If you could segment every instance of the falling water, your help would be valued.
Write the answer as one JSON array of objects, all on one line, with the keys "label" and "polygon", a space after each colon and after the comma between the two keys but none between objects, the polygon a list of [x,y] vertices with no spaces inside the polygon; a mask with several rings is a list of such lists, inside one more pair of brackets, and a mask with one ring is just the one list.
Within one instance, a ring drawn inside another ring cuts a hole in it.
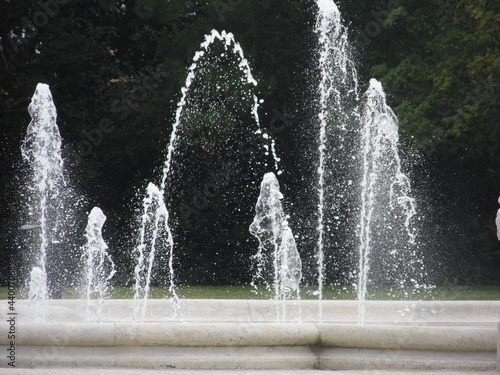
[{"label": "falling water", "polygon": [[50,90],[48,85],[39,83],[36,89],[28,110],[32,120],[28,126],[27,134],[21,147],[23,159],[29,163],[31,171],[29,214],[31,222],[25,226],[39,229],[39,235],[32,245],[33,249],[38,248],[30,276],[29,287],[37,290],[28,292],[31,299],[47,299],[49,295],[49,289],[47,283],[47,255],[53,245],[58,242],[60,236],[59,229],[59,212],[56,208],[60,205],[59,189],[64,184],[63,173],[63,163],[61,155],[61,139],[56,122],[57,115]]},{"label": "falling water", "polygon": [[46,299],[46,293],[47,295],[46,287],[47,283],[46,279],[46,275],[39,266],[34,266],[30,273],[30,277],[28,295],[29,300],[41,300]]},{"label": "falling water", "polygon": [[[415,232],[412,222],[416,212],[414,199],[410,197],[410,183],[408,177],[402,173],[398,148],[399,140],[397,119],[390,107],[386,106],[385,95],[379,82],[373,78],[365,95],[365,102],[362,118],[362,152],[363,168],[360,223],[359,269],[358,284],[359,322],[364,323],[366,293],[368,281],[371,277],[371,269],[374,255],[378,256],[378,261],[385,265],[383,280],[393,282],[399,287],[418,287],[423,275],[423,266],[415,251]],[[410,264],[413,271],[408,269]]]},{"label": "falling water", "polygon": [[150,182],[147,187],[147,195],[143,201],[143,213],[141,217],[141,230],[139,236],[139,243],[135,251],[136,253],[137,263],[135,269],[134,302],[134,320],[144,321],[150,289],[151,280],[154,272],[155,260],[161,257],[168,260],[169,293],[174,304],[174,316],[178,305],[178,297],[175,290],[173,260],[173,241],[172,234],[168,225],[169,214],[163,199],[163,194],[157,186]]},{"label": "falling water", "polygon": [[30,278],[28,286],[28,298],[30,302],[31,309],[30,314],[33,320],[40,322],[44,322],[46,317],[47,291],[47,282],[46,275],[39,266],[34,266],[30,272]]},{"label": "falling water", "polygon": [[[211,34],[205,36],[205,41],[200,45],[201,49],[195,53],[192,64],[189,68],[187,77],[184,86],[181,90],[181,98],[178,103],[172,130],[165,163],[163,169],[163,174],[160,187],[160,191],[165,191],[166,184],[171,168],[173,155],[177,142],[178,130],[181,123],[182,115],[187,103],[187,99],[190,88],[196,76],[196,71],[199,62],[206,54],[210,46],[217,41],[222,41],[227,51],[232,45],[232,53],[240,58],[239,68],[245,76],[248,84],[254,87],[257,87],[257,82],[253,77],[249,64],[243,53],[241,46],[236,42],[232,33],[227,33],[223,30],[220,34],[217,30],[212,30]],[[259,100],[255,94],[253,97],[253,105],[251,111],[252,116],[257,126],[256,134],[262,134],[258,112],[259,106]],[[271,150],[275,164],[275,168],[280,174],[279,165],[279,159],[276,155],[274,145],[274,141],[271,141]],[[266,152],[269,152],[269,145],[264,145]],[[263,138],[269,139],[268,134],[263,134]]]},{"label": "falling water", "polygon": [[[83,248],[83,261],[86,272],[84,282],[84,297],[87,301],[87,312],[86,316],[88,319],[94,317],[100,320],[101,309],[109,287],[109,282],[116,272],[114,263],[108,253],[108,247],[102,236],[102,228],[107,218],[99,207],[94,207],[88,217],[88,221],[85,233],[86,243]],[[97,298],[97,307],[92,311],[92,298]]]},{"label": "falling water", "polygon": [[[327,131],[335,127],[342,132],[346,128],[347,117],[353,105],[348,103],[352,98],[357,99],[357,74],[352,62],[349,58],[349,47],[346,30],[341,23],[341,15],[335,3],[331,0],[317,0],[318,12],[316,27],[319,43],[319,67],[320,71],[319,96],[319,123],[320,127],[318,148],[319,160],[317,171],[318,179],[318,219],[317,226],[318,238],[317,242],[318,296],[321,301],[323,294],[325,263],[324,248],[326,193],[326,174],[328,169],[337,168],[337,166],[327,166],[327,146],[328,140]],[[337,218],[341,219],[339,215],[331,215]],[[334,225],[339,226],[341,222]]]},{"label": "falling water", "polygon": [[[146,272],[146,276],[143,275],[144,249],[146,245],[144,241],[148,241],[151,245],[151,250],[149,250],[150,262],[154,261],[154,247],[157,241],[158,233],[163,232],[167,237],[168,252],[172,260],[174,243],[168,220],[169,214],[164,199],[167,183],[172,166],[172,161],[178,140],[179,129],[182,123],[182,117],[187,104],[190,89],[196,77],[197,69],[201,59],[206,55],[211,45],[217,41],[223,42],[224,51],[231,51],[239,60],[239,68],[243,73],[247,84],[253,87],[257,87],[257,81],[253,78],[249,64],[244,56],[242,48],[235,40],[233,34],[212,30],[211,34],[206,35],[199,51],[195,53],[192,64],[189,68],[185,84],[181,91],[181,97],[178,103],[169,143],[165,162],[163,167],[161,183],[159,188],[152,184],[148,185],[148,192],[143,204],[144,210],[142,214],[139,245],[137,252],[139,257],[136,269],[136,298],[147,299],[150,273]],[[279,166],[279,159],[276,155],[274,141],[264,132],[260,128],[260,122],[258,113],[259,103],[257,96],[253,94],[253,104],[251,110],[251,115],[257,126],[255,133],[268,140],[268,144],[264,144],[265,152],[273,156],[276,170],[280,173]],[[170,268],[171,292],[173,292],[173,268],[171,259]],[[147,225],[153,225],[150,234],[151,238],[147,239]],[[152,263],[148,265],[148,269],[152,268]],[[165,228],[159,228],[160,223]]]},{"label": "falling water", "polygon": [[279,183],[274,173],[270,172],[265,174],[261,184],[260,193],[255,209],[255,217],[249,229],[251,234],[259,240],[259,248],[255,258],[257,265],[257,271],[253,281],[254,287],[258,288],[258,284],[262,284],[273,293],[276,300],[282,300],[294,297],[299,299],[299,286],[302,273],[302,265],[293,234],[288,224],[281,202],[283,196],[280,191]]},{"label": "falling water", "polygon": [[277,265],[280,271],[279,275],[280,283],[280,299],[292,298],[294,297],[298,299],[300,298],[300,292],[299,288],[302,275],[302,264],[300,256],[298,252],[295,240],[293,233],[286,220],[283,223],[283,230],[281,236],[281,241],[277,256],[279,260]]}]

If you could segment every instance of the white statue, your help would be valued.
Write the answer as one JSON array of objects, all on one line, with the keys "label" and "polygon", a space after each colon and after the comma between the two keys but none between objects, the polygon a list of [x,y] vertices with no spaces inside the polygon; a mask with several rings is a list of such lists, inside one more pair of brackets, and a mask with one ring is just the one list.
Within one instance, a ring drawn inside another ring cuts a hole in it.
[{"label": "white statue", "polygon": [[[497,212],[495,223],[496,223],[497,231],[497,237],[500,242],[500,209],[498,209]],[[500,196],[498,199],[498,203],[500,204]]]}]

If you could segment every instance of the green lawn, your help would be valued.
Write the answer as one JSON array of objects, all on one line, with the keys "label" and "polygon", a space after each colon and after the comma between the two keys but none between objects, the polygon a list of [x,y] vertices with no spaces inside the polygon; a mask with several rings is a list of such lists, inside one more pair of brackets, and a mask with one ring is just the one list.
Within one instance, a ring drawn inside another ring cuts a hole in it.
[{"label": "green lawn", "polygon": [[[500,300],[500,287],[496,286],[492,287],[481,287],[456,286],[452,287],[438,287],[432,290],[411,295],[405,295],[401,292],[392,292],[386,289],[378,289],[369,291],[368,299],[375,300],[491,300]],[[186,286],[177,288],[177,295],[182,299],[264,299],[271,298],[271,294],[258,294],[249,286]],[[352,300],[356,298],[355,290],[339,287],[325,287],[323,293],[323,299],[343,299]],[[133,298],[133,290],[130,288],[120,288],[113,288],[110,292],[109,298],[120,299],[124,299]],[[151,298],[163,298],[169,294],[167,288],[152,288],[151,293]],[[301,299],[317,299],[313,288],[303,287],[301,291]],[[64,290],[63,297],[69,299],[78,298],[78,293],[73,289],[69,288]],[[0,299],[7,299],[7,288],[0,286]],[[22,293],[18,292],[15,298],[25,298]]]}]

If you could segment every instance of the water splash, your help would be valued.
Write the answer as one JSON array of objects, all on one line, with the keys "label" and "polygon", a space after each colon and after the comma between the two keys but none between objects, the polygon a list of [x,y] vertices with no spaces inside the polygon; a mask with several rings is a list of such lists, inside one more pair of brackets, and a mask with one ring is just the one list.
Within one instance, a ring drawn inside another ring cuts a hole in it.
[{"label": "water splash", "polygon": [[29,202],[30,228],[39,228],[39,237],[33,241],[32,248],[39,248],[34,258],[35,265],[30,273],[30,288],[36,286],[36,290],[28,294],[37,299],[48,299],[50,293],[47,281],[47,255],[53,244],[57,242],[61,236],[60,232],[60,213],[58,209],[60,205],[59,188],[64,185],[63,170],[63,161],[61,155],[61,138],[56,122],[57,114],[50,90],[48,85],[39,83],[37,86],[28,110],[32,119],[28,127],[26,136],[22,144],[21,149],[23,159],[29,163],[31,170],[31,180],[29,184],[30,196]]},{"label": "water splash", "polygon": [[[87,319],[91,319],[94,317],[100,321],[102,305],[107,295],[109,286],[109,282],[116,272],[114,263],[108,253],[108,247],[102,236],[102,228],[107,218],[99,207],[94,207],[89,214],[85,235],[87,241],[83,248],[83,254],[84,268],[86,271],[84,282],[84,297],[87,301]],[[97,305],[92,309],[92,298],[97,298]]]},{"label": "water splash", "polygon": [[[228,33],[224,31],[220,33],[216,30],[212,30],[211,34],[205,35],[205,39],[200,46],[200,50],[195,53],[192,64],[189,68],[187,77],[184,86],[181,90],[181,97],[178,103],[167,152],[166,160],[163,167],[163,174],[160,187],[160,191],[165,191],[166,184],[172,165],[172,160],[178,139],[178,131],[182,121],[182,115],[187,104],[187,98],[192,84],[196,76],[196,72],[200,60],[207,54],[209,47],[217,41],[222,41],[226,51],[232,47],[231,51],[234,55],[238,56],[240,60],[239,67],[243,73],[249,85],[256,87],[257,83],[252,74],[250,66],[239,43],[236,42],[232,33]],[[259,106],[259,100],[256,95],[253,95],[253,105],[251,109],[251,113],[254,120],[257,125],[256,134],[262,134],[258,112]],[[276,156],[273,142],[271,149],[275,163],[275,168],[279,173],[279,158]],[[263,134],[263,138],[269,139],[268,134]],[[265,145],[266,152],[269,152],[269,145]]]},{"label": "water splash", "polygon": [[40,267],[34,266],[30,273],[30,277],[28,295],[28,300],[42,300],[46,299],[46,275]]},{"label": "water splash", "polygon": [[[143,265],[146,242],[150,243],[154,247],[156,242],[160,240],[158,236],[160,232],[167,236],[166,241],[170,258],[173,258],[174,241],[168,220],[169,214],[164,198],[167,188],[167,183],[169,179],[175,150],[178,144],[179,131],[182,126],[183,115],[188,104],[188,97],[202,59],[207,55],[211,45],[217,42],[222,42],[224,50],[233,54],[239,59],[238,68],[243,73],[246,84],[252,87],[257,87],[257,81],[253,78],[249,64],[243,53],[241,46],[235,40],[233,34],[212,30],[211,34],[205,36],[205,40],[201,43],[199,51],[195,53],[192,64],[189,68],[185,84],[181,91],[181,97],[177,105],[175,116],[164,165],[163,165],[161,182],[158,189],[152,183],[148,187],[148,191],[143,203],[143,212],[141,221],[139,245],[137,249],[138,259],[138,264],[136,268],[136,299],[143,299],[145,303],[141,313],[144,314],[146,302],[149,290],[147,279],[143,274],[145,270]],[[250,113],[257,126],[255,133],[264,139],[269,140],[271,144],[264,144],[265,152],[273,155],[275,167],[279,172],[279,158],[276,156],[274,142],[267,134],[260,129],[260,121],[258,112],[259,106],[259,99],[253,94]],[[172,260],[169,263],[170,273],[169,277],[171,281],[170,290],[174,295],[173,272]],[[149,250],[150,258],[147,262],[154,260],[154,251]],[[147,269],[153,267],[151,262]],[[147,229],[148,225],[152,225],[151,229]]]},{"label": "water splash", "polygon": [[265,173],[261,184],[260,193],[255,209],[255,217],[249,229],[251,234],[259,240],[259,248],[257,253],[254,257],[257,265],[257,270],[252,284],[257,290],[259,284],[263,284],[267,290],[271,292],[276,300],[282,300],[292,298],[299,298],[299,286],[302,274],[302,265],[293,234],[288,224],[281,202],[283,196],[280,191],[279,183],[274,173]]},{"label": "water splash", "polygon": [[173,302],[175,316],[178,305],[178,297],[175,290],[173,259],[173,238],[168,223],[169,214],[163,199],[163,194],[157,186],[150,182],[147,187],[147,195],[143,201],[143,213],[141,217],[141,228],[139,236],[139,243],[135,250],[137,262],[134,273],[135,274],[134,297],[134,320],[144,321],[151,282],[154,271],[155,259],[162,257],[168,258],[168,265],[169,293]]},{"label": "water splash", "polygon": [[30,278],[28,288],[28,298],[30,302],[30,314],[33,320],[39,322],[44,322],[46,317],[47,297],[47,285],[46,274],[40,267],[36,266],[32,268],[30,274]]},{"label": "water splash", "polygon": [[422,262],[417,253],[413,221],[416,214],[415,200],[410,196],[411,188],[409,179],[402,171],[398,148],[399,140],[397,119],[390,107],[387,106],[382,84],[373,78],[365,95],[365,103],[362,118],[362,152],[363,168],[360,223],[359,268],[358,282],[359,322],[364,323],[368,279],[376,279],[377,273],[371,271],[376,256],[379,269],[380,278],[401,288],[417,288],[423,285],[424,271]]},{"label": "water splash", "polygon": [[294,236],[292,231],[285,220],[283,224],[283,230],[281,236],[281,241],[279,249],[278,258],[279,260],[278,267],[280,271],[280,288],[281,294],[280,299],[295,298],[300,298],[300,282],[302,275],[302,264],[300,256],[298,252]]},{"label": "water splash", "polygon": [[[327,165],[328,155],[327,156],[328,132],[332,133],[331,129],[336,128],[338,132],[346,130],[349,116],[353,105],[350,101],[357,101],[357,73],[353,63],[349,57],[350,51],[347,35],[347,30],[342,26],[340,10],[332,0],[317,0],[318,12],[316,24],[316,32],[318,32],[320,81],[318,89],[319,93],[319,136],[318,149],[319,159],[317,171],[318,181],[317,189],[318,193],[317,250],[316,254],[318,274],[318,298],[322,300],[325,274],[325,262],[324,247],[326,220],[325,212],[327,203],[327,172],[338,166]],[[328,230],[336,229],[342,224],[338,222],[330,225],[335,227]],[[335,220],[340,221],[340,216],[336,213],[332,216]],[[340,186],[338,190],[344,190],[347,188]],[[329,205],[334,206],[336,202],[330,202]],[[340,147],[344,146],[341,138],[341,143]],[[342,184],[338,180],[335,184]],[[336,194],[329,192],[330,196]]]}]

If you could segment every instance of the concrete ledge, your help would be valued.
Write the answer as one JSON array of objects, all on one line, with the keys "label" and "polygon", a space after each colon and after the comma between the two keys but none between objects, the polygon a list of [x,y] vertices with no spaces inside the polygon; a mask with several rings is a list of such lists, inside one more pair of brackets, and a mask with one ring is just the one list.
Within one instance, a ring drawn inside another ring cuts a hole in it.
[{"label": "concrete ledge", "polygon": [[[55,324],[51,323],[24,323],[19,326],[16,344],[22,346],[63,346],[86,347],[129,346],[282,346],[314,345],[319,342],[320,333],[317,325],[310,323],[300,324],[282,323],[230,323],[208,324],[146,323],[80,323]],[[7,335],[1,335],[0,344],[5,345],[10,344]],[[8,332],[8,323],[0,323],[0,329],[4,332]]]},{"label": "concrete ledge", "polygon": [[[208,324],[193,323],[189,324],[167,323],[69,323],[65,324],[43,323],[24,323],[18,327],[17,345],[26,346],[63,346],[86,347],[129,346],[209,346],[213,347],[224,346],[288,346],[315,345],[350,348],[369,348],[386,349],[452,351],[463,352],[496,352],[498,336],[497,328],[471,327],[448,327],[369,325],[297,323],[230,323]],[[6,345],[10,342],[4,334],[0,339],[0,344]],[[0,323],[0,327],[4,333],[8,331],[8,323]]]},{"label": "concrete ledge", "polygon": [[302,346],[280,347],[147,347],[102,347],[98,348],[80,347],[26,347],[21,350],[16,367],[32,368],[69,367],[76,368],[80,367],[97,368],[184,369],[309,369],[318,368],[336,370],[371,370],[376,369],[433,370],[490,371],[495,370],[495,352],[474,353],[390,350],[343,348],[322,348]]},{"label": "concrete ledge", "polygon": [[318,327],[314,324],[296,324],[284,323],[280,324],[268,323],[231,323],[209,324],[158,324],[154,323],[130,324],[116,323],[115,345],[122,346],[136,345],[147,346],[163,345],[168,346],[210,346],[214,347],[223,346],[289,346],[312,345],[317,343],[320,335]]},{"label": "concrete ledge", "polygon": [[[323,375],[327,374],[336,375],[478,375],[478,371],[447,370],[449,371],[438,370],[434,371],[430,370],[368,370],[347,370],[333,371],[324,370],[320,372],[314,369],[302,370],[269,370],[264,372],[260,369],[255,370],[247,369],[223,369],[217,370],[211,369],[205,370],[193,369],[195,370],[183,369],[162,370],[150,369],[141,369],[140,375],[156,375],[161,371],[162,374],[168,373],[178,375],[261,375],[265,374],[270,375]],[[11,369],[8,374],[11,375],[108,375],[137,375],[137,369],[111,368],[101,368],[97,369],[60,367],[61,368],[37,369]],[[496,375],[499,373],[492,371],[486,371],[479,374],[484,375]]]},{"label": "concrete ledge", "polygon": [[[148,300],[144,321],[151,322],[272,322],[318,322],[320,305],[322,312],[322,323],[357,323],[358,315],[358,302],[337,300],[318,301],[314,300],[286,301],[254,300],[180,300],[180,308],[176,312],[170,300]],[[497,325],[500,320],[500,301],[366,301],[366,323],[445,325],[455,325],[484,324]],[[87,300],[50,300],[45,302],[45,322],[80,322],[100,320],[104,322],[133,322],[133,314],[134,300],[106,300],[102,306],[101,317],[86,316]],[[40,315],[40,310],[28,300],[16,300],[16,308],[18,315],[18,321],[34,322]],[[6,316],[8,304],[0,304],[0,313]]]},{"label": "concrete ledge", "polygon": [[[85,301],[47,300],[46,323],[32,321],[33,312],[27,300],[16,304],[15,346],[16,366],[28,368],[134,368],[157,369],[181,368],[190,369],[305,369],[320,368],[336,370],[419,369],[470,371],[494,371],[500,364],[500,323],[500,302],[458,302],[436,303],[375,301],[367,304],[370,313],[367,325],[352,324],[351,320],[357,318],[357,301],[288,301],[284,302],[252,300],[182,301],[182,308],[178,312],[183,318],[176,321],[170,320],[172,304],[165,300],[149,301],[145,322],[130,322],[132,301],[118,300],[106,301],[103,307],[103,322],[84,322]],[[6,335],[0,335],[1,350],[5,352],[10,342]],[[8,332],[10,323],[0,321],[0,331]],[[323,322],[316,321],[321,303]],[[7,361],[0,361],[0,367],[7,367]],[[389,321],[397,316],[399,320]]]},{"label": "concrete ledge", "polygon": [[19,357],[18,367],[33,368],[64,367],[113,368],[160,369],[312,369],[317,360],[315,354],[307,347],[297,346],[279,347],[219,347],[137,347],[101,347],[97,348],[77,347],[52,348],[52,350],[42,347],[25,347]]},{"label": "concrete ledge", "polygon": [[[23,323],[19,328],[19,335],[16,341],[16,359],[18,367],[36,368],[69,366],[76,367],[171,368],[255,368],[280,369],[284,368],[305,369],[316,367],[331,369],[426,369],[494,370],[496,366],[498,327],[455,327],[333,324],[329,323],[220,323],[216,324],[142,323],[60,323]],[[1,323],[1,329],[7,328],[6,323]],[[7,345],[6,339],[2,337],[2,344]]]},{"label": "concrete ledge", "polygon": [[462,327],[408,326],[348,325],[332,324],[320,324],[321,338],[321,344],[325,346],[352,348],[390,349],[409,350],[423,350],[469,352],[495,352],[497,335],[496,330],[491,328]]},{"label": "concrete ledge", "polygon": [[325,369],[346,370],[399,370],[397,373],[402,370],[438,370],[471,371],[476,374],[483,371],[495,371],[495,352],[460,352],[444,351],[440,352],[432,351],[414,351],[387,349],[383,350],[377,349],[327,348],[321,353],[320,362],[321,367]]}]

